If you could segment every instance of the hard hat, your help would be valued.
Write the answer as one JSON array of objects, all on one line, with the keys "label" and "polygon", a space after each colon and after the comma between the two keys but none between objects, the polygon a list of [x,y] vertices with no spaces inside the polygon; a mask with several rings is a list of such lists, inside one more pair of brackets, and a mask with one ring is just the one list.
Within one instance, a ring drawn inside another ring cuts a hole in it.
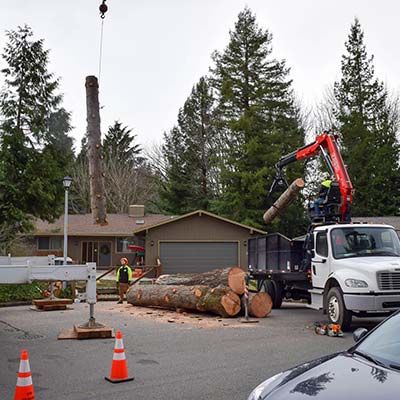
[{"label": "hard hat", "polygon": [[121,258],[120,261],[121,265],[123,263],[128,264],[128,259],[126,258]]}]

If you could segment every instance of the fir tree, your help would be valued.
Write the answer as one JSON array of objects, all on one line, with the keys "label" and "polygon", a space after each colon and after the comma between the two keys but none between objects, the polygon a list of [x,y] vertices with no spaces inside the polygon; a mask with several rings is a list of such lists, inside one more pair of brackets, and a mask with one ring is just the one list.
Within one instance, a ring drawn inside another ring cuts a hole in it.
[{"label": "fir tree", "polygon": [[180,214],[198,209],[209,209],[210,203],[215,198],[216,184],[219,175],[216,166],[216,156],[217,150],[215,129],[213,121],[214,98],[207,79],[203,76],[193,88],[191,93],[178,115],[178,124],[165,137],[165,143],[163,147],[163,152],[167,167],[166,174],[166,180],[160,197],[164,200],[164,208],[169,212]]},{"label": "fir tree", "polygon": [[32,145],[36,143],[40,144],[47,139],[49,134],[48,123],[51,112],[56,111],[62,99],[61,95],[55,93],[59,85],[58,79],[54,78],[53,74],[48,72],[48,61],[49,50],[44,49],[42,39],[36,41],[32,40],[33,33],[29,26],[19,27],[17,31],[7,31],[8,42],[2,56],[7,65],[2,71],[5,79],[5,86],[0,95],[0,104],[3,119],[7,125],[23,131]]},{"label": "fir tree", "polygon": [[123,164],[129,162],[134,162],[140,159],[139,155],[142,151],[139,144],[133,144],[137,135],[132,134],[132,130],[127,127],[123,127],[119,121],[115,121],[114,125],[110,126],[106,134],[103,144],[103,152],[106,159],[114,158],[118,160]]},{"label": "fir tree", "polygon": [[[258,27],[255,16],[246,8],[239,15],[234,31],[230,31],[230,41],[223,53],[215,52],[213,56],[215,66],[212,70],[213,85],[218,95],[217,117],[222,146],[221,145],[223,163],[221,177],[221,198],[214,204],[217,212],[238,221],[262,228],[262,216],[267,206],[267,198],[268,188],[274,180],[275,172],[274,165],[280,157],[304,144],[304,134],[300,123],[298,110],[294,103],[294,97],[291,87],[291,81],[288,77],[289,71],[284,60],[280,61],[273,58],[271,44],[272,36],[269,32]],[[292,208],[285,217],[291,216],[290,227],[279,225],[274,228],[282,229],[288,234],[294,234],[303,223],[303,208],[297,204],[297,208]],[[302,166],[294,165],[288,177],[289,181],[303,174]]]},{"label": "fir tree", "polygon": [[334,111],[338,122],[338,128],[342,135],[343,154],[355,191],[352,215],[364,216],[385,215],[394,215],[400,212],[400,180],[399,157],[399,145],[396,139],[397,123],[393,117],[393,111],[392,106],[389,102],[387,89],[375,76],[373,62],[373,56],[368,57],[364,40],[364,34],[357,18],[351,28],[348,40],[345,45],[347,52],[342,58],[342,79],[334,84],[334,92],[338,105]]},{"label": "fir tree", "polygon": [[[20,232],[26,232],[31,226],[31,216],[50,220],[60,215],[63,203],[63,192],[62,179],[67,174],[68,163],[62,161],[66,153],[71,150],[70,144],[61,144],[59,131],[51,124],[56,119],[60,120],[58,113],[62,98],[57,92],[58,82],[48,70],[48,51],[43,48],[43,40],[32,41],[33,32],[27,25],[7,33],[8,40],[2,56],[6,64],[2,71],[5,83],[0,93],[0,113],[1,117],[0,140],[0,230],[9,233],[0,239],[5,250],[9,242]],[[64,123],[69,124],[69,119],[64,113]]]}]

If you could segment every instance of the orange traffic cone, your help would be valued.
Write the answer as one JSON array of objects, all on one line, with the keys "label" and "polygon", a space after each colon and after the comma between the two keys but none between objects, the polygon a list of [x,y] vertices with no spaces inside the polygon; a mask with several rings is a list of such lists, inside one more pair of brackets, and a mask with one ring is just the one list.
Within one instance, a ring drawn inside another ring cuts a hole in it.
[{"label": "orange traffic cone", "polygon": [[22,350],[19,369],[17,381],[16,389],[14,397],[14,400],[34,400],[35,398],[34,391],[30,369],[28,354],[26,350]]},{"label": "orange traffic cone", "polygon": [[106,380],[112,383],[118,383],[122,382],[131,381],[135,378],[128,378],[128,370],[126,360],[121,332],[117,331],[116,335],[116,339],[113,358],[112,365],[110,373],[110,377],[105,377]]}]

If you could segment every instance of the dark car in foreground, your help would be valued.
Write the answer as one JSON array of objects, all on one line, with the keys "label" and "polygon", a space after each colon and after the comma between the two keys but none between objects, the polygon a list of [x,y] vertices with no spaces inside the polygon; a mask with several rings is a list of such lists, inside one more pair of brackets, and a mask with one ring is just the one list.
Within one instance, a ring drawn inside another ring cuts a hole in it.
[{"label": "dark car in foreground", "polygon": [[279,373],[263,382],[253,390],[247,400],[294,400],[310,398],[320,400],[357,399],[378,399],[383,400],[400,398],[400,312],[397,312],[384,321],[369,333],[363,328],[357,329],[353,335],[357,343],[347,351],[330,355],[301,365],[287,371]]}]

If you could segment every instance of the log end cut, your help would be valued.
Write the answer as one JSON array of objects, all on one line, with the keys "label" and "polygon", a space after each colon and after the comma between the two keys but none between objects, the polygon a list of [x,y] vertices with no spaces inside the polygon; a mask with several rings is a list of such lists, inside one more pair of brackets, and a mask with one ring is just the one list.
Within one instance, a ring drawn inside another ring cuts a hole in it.
[{"label": "log end cut", "polygon": [[240,299],[238,295],[232,291],[228,291],[221,299],[221,304],[226,312],[228,316],[234,316],[238,314],[240,312],[241,308],[241,303]]},{"label": "log end cut", "polygon": [[259,318],[265,318],[271,312],[272,308],[272,300],[269,294],[265,292],[259,292],[250,296],[249,307],[249,314],[254,317]]},{"label": "log end cut", "polygon": [[243,294],[245,290],[245,276],[246,274],[244,270],[239,267],[231,267],[228,273],[228,285],[232,291],[239,295]]}]

